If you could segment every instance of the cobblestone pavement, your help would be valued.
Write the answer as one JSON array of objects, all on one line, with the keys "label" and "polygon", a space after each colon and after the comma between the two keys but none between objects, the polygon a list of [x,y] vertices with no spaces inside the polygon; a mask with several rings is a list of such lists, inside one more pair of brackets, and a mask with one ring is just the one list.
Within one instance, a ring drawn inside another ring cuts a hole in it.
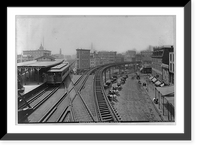
[{"label": "cobblestone pavement", "polygon": [[91,122],[93,121],[89,115],[88,112],[85,107],[79,95],[77,95],[74,100],[72,104],[73,105],[72,109],[73,107],[73,114],[75,122]]},{"label": "cobblestone pavement", "polygon": [[151,100],[148,95],[140,84],[137,83],[139,82],[135,79],[131,79],[131,78],[130,74],[129,77],[124,85],[122,85],[122,90],[119,92],[119,96],[117,96],[117,101],[113,102],[114,104],[114,106],[118,112],[122,120],[122,121],[131,122],[158,122],[162,121],[162,120],[159,114],[156,110]]}]

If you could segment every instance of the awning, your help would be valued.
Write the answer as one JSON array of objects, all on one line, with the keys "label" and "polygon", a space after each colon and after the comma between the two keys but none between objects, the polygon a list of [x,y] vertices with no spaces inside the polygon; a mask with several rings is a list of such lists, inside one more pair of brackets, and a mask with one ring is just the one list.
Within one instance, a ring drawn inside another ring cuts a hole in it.
[{"label": "awning", "polygon": [[165,86],[163,87],[156,87],[156,89],[163,95],[161,96],[171,95],[169,94],[174,94],[174,86]]},{"label": "awning", "polygon": [[150,80],[153,79],[153,76],[150,76],[149,78]]},{"label": "awning", "polygon": [[158,79],[154,78],[153,77],[152,82],[156,82],[157,80]]},{"label": "awning", "polygon": [[174,97],[164,97],[168,102],[169,103],[173,106],[174,106]]},{"label": "awning", "polygon": [[111,83],[111,80],[107,80],[106,83]]},{"label": "awning", "polygon": [[155,83],[156,85],[160,85],[162,83],[160,81],[156,81]]},{"label": "awning", "polygon": [[164,83],[163,83],[159,85],[161,86],[159,87],[163,87],[164,85]]}]

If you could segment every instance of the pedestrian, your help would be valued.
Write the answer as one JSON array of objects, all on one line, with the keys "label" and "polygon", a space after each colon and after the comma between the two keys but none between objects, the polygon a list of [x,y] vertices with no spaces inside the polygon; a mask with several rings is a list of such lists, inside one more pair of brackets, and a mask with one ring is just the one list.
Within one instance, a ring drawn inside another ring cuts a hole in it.
[{"label": "pedestrian", "polygon": [[146,87],[146,91],[148,92],[148,87]]}]

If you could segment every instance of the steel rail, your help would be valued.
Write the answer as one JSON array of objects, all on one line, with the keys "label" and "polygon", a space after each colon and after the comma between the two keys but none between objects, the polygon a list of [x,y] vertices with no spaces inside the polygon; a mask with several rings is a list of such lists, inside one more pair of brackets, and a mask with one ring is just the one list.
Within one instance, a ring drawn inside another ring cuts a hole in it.
[{"label": "steel rail", "polygon": [[[68,96],[73,89],[75,89],[75,86],[79,83],[80,83],[84,76],[85,76],[84,80],[83,81],[78,90],[78,91],[81,90],[81,89],[86,81],[86,80],[89,76],[90,73],[93,72],[93,68],[92,70],[89,70],[82,75],[76,82],[72,88],[71,87],[70,91],[66,91],[66,93],[64,93],[62,97],[51,107],[48,111],[38,122],[42,123],[43,122],[47,122],[48,120],[52,115],[59,107],[59,106],[64,99]],[[65,107],[63,111],[56,121],[57,122],[63,122],[65,118],[69,113],[68,111],[69,107],[71,107],[70,111],[72,120],[74,120],[75,119],[73,113],[72,108],[72,106],[73,108],[72,103],[76,96],[77,96],[78,92],[77,92],[75,96],[74,96],[72,100],[70,100],[70,105]]]},{"label": "steel rail", "polygon": [[[45,92],[49,87],[47,87],[45,88],[37,94],[32,97],[26,101],[29,105],[30,104],[36,100],[44,94]],[[18,107],[18,109],[22,109],[26,107],[26,104],[24,103]]]},{"label": "steel rail", "polygon": [[24,114],[25,115],[21,117],[23,118],[21,118],[17,121],[21,122],[25,119],[38,108],[46,101],[60,88],[58,87],[55,88],[47,95],[40,101],[35,105],[31,107],[31,111],[28,112]]},{"label": "steel rail", "polygon": [[39,107],[53,95],[60,87],[61,86],[54,88],[50,93],[49,95],[48,93],[48,95],[43,98],[45,99],[43,99],[31,108],[33,108],[33,110],[35,110]]},{"label": "steel rail", "polygon": [[118,115],[115,110],[114,110],[107,97],[105,94],[104,88],[103,86],[103,82],[102,84],[103,80],[102,74],[103,70],[107,67],[103,67],[103,68],[96,72],[94,82],[94,92],[96,104],[98,110],[99,120],[103,122],[116,122],[120,121],[118,117]]}]

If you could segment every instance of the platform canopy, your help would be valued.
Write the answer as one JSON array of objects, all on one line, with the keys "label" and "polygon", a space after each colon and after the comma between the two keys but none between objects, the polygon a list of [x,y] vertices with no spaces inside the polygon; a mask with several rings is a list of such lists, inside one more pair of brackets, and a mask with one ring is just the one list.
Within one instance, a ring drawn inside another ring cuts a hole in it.
[{"label": "platform canopy", "polygon": [[35,61],[30,61],[19,63],[17,63],[17,67],[20,68],[41,68],[52,67],[57,65],[63,62],[65,60],[59,59],[54,60],[56,61],[39,61],[33,60]]}]

